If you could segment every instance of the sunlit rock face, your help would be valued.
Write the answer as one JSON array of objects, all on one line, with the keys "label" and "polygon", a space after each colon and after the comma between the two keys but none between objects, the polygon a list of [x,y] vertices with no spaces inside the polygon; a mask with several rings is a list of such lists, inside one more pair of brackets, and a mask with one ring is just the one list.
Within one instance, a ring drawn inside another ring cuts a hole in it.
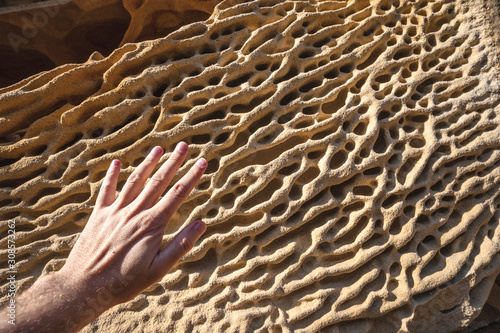
[{"label": "sunlit rock face", "polygon": [[0,55],[2,60],[0,64],[0,88],[12,84],[32,75],[64,64],[85,62],[92,53],[96,51],[107,56],[120,45],[127,43],[162,37],[189,23],[206,20],[220,0],[70,0],[6,0],[0,2]]},{"label": "sunlit rock face", "polygon": [[[233,1],[221,2],[207,21],[190,24],[161,39],[122,46],[106,58],[96,53],[86,63],[65,65],[0,90],[0,221],[17,221],[18,277],[21,289],[31,285],[39,276],[60,269],[87,220],[109,162],[118,157],[123,163],[121,185],[152,147],[160,145],[170,152],[181,139],[190,145],[190,157],[175,179],[184,174],[199,156],[210,163],[200,183],[170,223],[164,238],[168,242],[179,227],[202,218],[209,228],[195,248],[166,277],[132,301],[112,309],[87,327],[85,331],[266,332],[354,332],[375,331],[451,332],[468,325],[480,312],[491,293],[500,290],[495,280],[500,272],[500,88],[494,5],[482,8],[471,1]],[[6,258],[6,222],[2,222],[1,258]],[[493,311],[500,311],[498,297],[491,296],[487,306]],[[2,273],[2,296],[8,286]]]}]

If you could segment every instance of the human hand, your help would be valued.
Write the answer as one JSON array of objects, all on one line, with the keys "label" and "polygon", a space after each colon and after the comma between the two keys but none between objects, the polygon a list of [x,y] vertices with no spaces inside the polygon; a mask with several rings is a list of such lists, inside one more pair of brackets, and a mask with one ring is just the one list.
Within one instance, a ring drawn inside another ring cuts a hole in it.
[{"label": "human hand", "polygon": [[[160,279],[189,251],[207,228],[202,221],[195,221],[182,230],[162,249],[162,237],[169,220],[194,187],[206,169],[207,162],[202,158],[158,201],[186,157],[188,148],[187,143],[181,142],[166,162],[162,165],[145,186],[144,184],[162,156],[163,150],[156,146],[129,177],[117,199],[116,187],[120,169],[120,162],[116,160],[112,162],[105,177],[93,211],[85,227],[62,269],[55,274],[56,281],[66,284],[65,292],[76,295],[83,307],[88,304],[92,311],[81,310],[92,320],[112,306],[132,299],[146,288]],[[82,327],[75,318],[74,323],[77,329]]]}]

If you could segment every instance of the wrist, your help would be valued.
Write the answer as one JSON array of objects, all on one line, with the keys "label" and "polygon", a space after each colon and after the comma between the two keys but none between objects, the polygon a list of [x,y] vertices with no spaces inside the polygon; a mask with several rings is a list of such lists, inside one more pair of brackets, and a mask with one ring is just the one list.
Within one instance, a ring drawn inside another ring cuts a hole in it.
[{"label": "wrist", "polygon": [[16,330],[24,332],[77,332],[100,315],[100,314],[106,310],[103,306],[96,306],[92,299],[92,294],[83,288],[84,284],[78,284],[76,280],[62,272],[57,272],[39,278],[28,290],[21,294],[17,303],[19,311],[16,326]]},{"label": "wrist", "polygon": [[81,279],[77,276],[62,270],[51,275],[50,284],[58,286],[58,292],[65,297],[66,309],[70,310],[66,315],[65,331],[70,332],[74,332],[78,331],[94,320],[109,308],[113,306],[112,299],[106,298],[98,284],[87,279]]}]

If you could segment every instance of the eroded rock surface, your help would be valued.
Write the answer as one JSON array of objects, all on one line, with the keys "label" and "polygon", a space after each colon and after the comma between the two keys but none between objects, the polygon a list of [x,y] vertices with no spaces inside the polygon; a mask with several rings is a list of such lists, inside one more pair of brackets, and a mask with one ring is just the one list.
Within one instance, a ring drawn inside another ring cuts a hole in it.
[{"label": "eroded rock surface", "polygon": [[[88,217],[107,167],[114,157],[123,161],[121,184],[155,144],[171,151],[177,142],[184,139],[191,147],[191,160],[180,170],[182,175],[198,156],[210,162],[205,176],[170,224],[164,240],[168,241],[179,227],[201,217],[209,228],[195,249],[165,278],[132,301],[113,309],[87,327],[86,331],[274,331],[299,332],[328,331],[452,331],[464,327],[479,314],[500,271],[500,102],[499,67],[490,11],[467,1],[324,1],[232,0],[221,3],[208,21],[189,25],[163,39],[122,46],[106,59],[96,54],[85,64],[63,66],[0,90],[0,220],[17,219],[18,278],[21,289],[31,285],[37,277],[60,268]],[[1,259],[6,260],[6,223],[2,222]],[[8,286],[2,273],[2,296]],[[493,296],[489,306],[498,306]]]},{"label": "eroded rock surface", "polygon": [[159,36],[160,34],[173,31],[185,24],[204,19],[213,12],[215,5],[222,0],[178,0],[174,1],[156,0],[122,0],[124,6],[131,15],[131,20],[128,28],[122,40],[121,45],[139,40],[151,39]]},{"label": "eroded rock surface", "polygon": [[121,44],[163,37],[189,23],[206,20],[220,0],[58,0],[48,0],[44,1],[27,0],[23,1],[0,1],[0,49],[0,88],[12,84],[32,75],[64,64],[85,62],[93,52],[99,52],[106,56]]}]

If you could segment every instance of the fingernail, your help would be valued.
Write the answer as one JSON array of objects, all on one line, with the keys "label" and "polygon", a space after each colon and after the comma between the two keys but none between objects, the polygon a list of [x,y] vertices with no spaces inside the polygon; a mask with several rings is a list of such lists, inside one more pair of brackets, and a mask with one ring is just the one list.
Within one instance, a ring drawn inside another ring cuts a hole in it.
[{"label": "fingernail", "polygon": [[112,165],[115,167],[119,167],[121,164],[120,160],[116,159],[112,161]]},{"label": "fingernail", "polygon": [[155,146],[152,151],[153,154],[155,155],[159,155],[163,153],[163,151],[162,147],[158,146]]},{"label": "fingernail", "polygon": [[200,158],[196,163],[197,166],[201,168],[205,168],[207,166],[207,162],[204,158]]},{"label": "fingernail", "polygon": [[188,149],[188,145],[184,142],[180,141],[182,142],[179,142],[176,146],[175,150],[180,153],[185,153]]},{"label": "fingernail", "polygon": [[206,226],[204,222],[200,221],[197,221],[194,228],[197,233],[200,234],[204,233],[205,229],[206,231]]}]

